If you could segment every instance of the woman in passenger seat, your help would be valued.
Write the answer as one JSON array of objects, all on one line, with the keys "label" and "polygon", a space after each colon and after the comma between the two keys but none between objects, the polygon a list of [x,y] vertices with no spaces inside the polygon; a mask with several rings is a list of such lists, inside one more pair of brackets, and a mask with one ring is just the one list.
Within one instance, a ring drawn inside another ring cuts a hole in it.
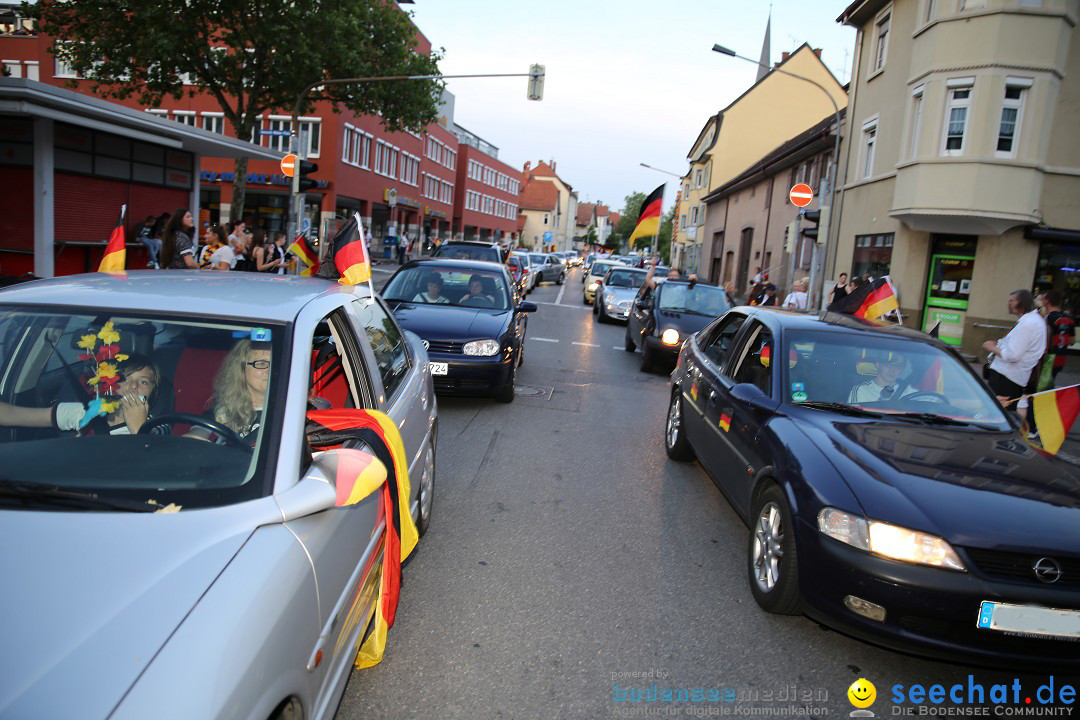
[{"label": "woman in passenger seat", "polygon": [[[262,421],[271,364],[270,344],[241,339],[226,356],[214,380],[209,413],[210,418],[233,430],[242,438],[254,446]],[[195,426],[186,436],[210,440],[211,431]]]}]

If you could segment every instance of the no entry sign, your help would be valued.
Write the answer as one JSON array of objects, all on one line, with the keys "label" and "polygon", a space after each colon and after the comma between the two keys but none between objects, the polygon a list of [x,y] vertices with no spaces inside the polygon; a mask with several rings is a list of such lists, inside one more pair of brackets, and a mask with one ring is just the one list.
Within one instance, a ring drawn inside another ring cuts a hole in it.
[{"label": "no entry sign", "polygon": [[789,192],[789,198],[792,204],[798,207],[806,207],[813,199],[813,190],[808,184],[800,183],[794,186]]},{"label": "no entry sign", "polygon": [[280,162],[280,166],[283,174],[289,177],[293,177],[296,160],[296,155],[291,153],[284,156]]}]

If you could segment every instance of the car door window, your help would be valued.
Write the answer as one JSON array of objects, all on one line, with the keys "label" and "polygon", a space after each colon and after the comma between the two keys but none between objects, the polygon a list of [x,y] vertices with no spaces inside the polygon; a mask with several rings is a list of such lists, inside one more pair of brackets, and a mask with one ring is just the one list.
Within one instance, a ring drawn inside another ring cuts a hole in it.
[{"label": "car door window", "polygon": [[372,407],[374,398],[368,377],[364,369],[363,355],[352,328],[341,310],[336,310],[321,321],[317,326],[311,341],[312,363],[309,398],[318,409],[330,409]]},{"label": "car door window", "polygon": [[374,298],[361,298],[354,301],[354,310],[364,328],[374,353],[387,400],[391,398],[407,376],[410,365],[410,359],[406,349],[405,338],[390,314]]},{"label": "car door window", "polygon": [[725,368],[733,342],[746,319],[743,315],[733,314],[719,323],[702,346],[702,351],[716,366],[722,373]]},{"label": "car door window", "polygon": [[773,353],[774,345],[772,335],[765,326],[755,321],[747,334],[746,339],[738,350],[738,359],[733,374],[733,378],[736,383],[750,383],[756,385],[767,395],[771,395],[771,374],[773,366]]}]

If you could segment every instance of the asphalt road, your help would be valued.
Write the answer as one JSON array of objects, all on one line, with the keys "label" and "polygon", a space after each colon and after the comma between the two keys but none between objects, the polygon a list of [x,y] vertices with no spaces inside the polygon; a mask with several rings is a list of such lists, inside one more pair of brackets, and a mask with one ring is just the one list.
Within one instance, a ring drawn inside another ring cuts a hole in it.
[{"label": "asphalt road", "polygon": [[[439,398],[440,425],[433,524],[405,569],[401,600],[382,665],[352,674],[338,718],[597,718],[660,715],[846,716],[854,709],[847,696],[848,687],[862,676],[877,686],[876,717],[894,716],[892,686],[969,684],[1013,683],[1013,674],[935,662],[885,650],[831,631],[806,618],[767,615],[754,602],[747,585],[744,557],[749,533],[699,464],[669,462],[663,450],[662,431],[668,396],[668,376],[639,372],[639,357],[623,351],[623,325],[599,325],[582,301],[579,269],[561,286],[546,284],[528,296],[541,307],[529,320],[525,362],[518,374],[519,396],[508,406],[486,399]],[[732,701],[632,702],[618,696],[655,684],[660,687],[713,690]],[[1021,677],[1021,701],[1048,680],[1048,676]]]}]

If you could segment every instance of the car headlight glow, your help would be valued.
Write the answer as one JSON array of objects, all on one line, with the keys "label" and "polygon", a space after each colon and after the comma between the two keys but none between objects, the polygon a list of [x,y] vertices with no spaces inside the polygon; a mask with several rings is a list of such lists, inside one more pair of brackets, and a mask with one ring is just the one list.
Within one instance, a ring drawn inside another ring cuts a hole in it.
[{"label": "car headlight glow", "polygon": [[598,283],[595,281],[591,282],[587,285],[589,291],[594,291],[597,289]]},{"label": "car headlight glow", "polygon": [[609,292],[605,294],[605,302],[612,305],[615,301],[615,297],[614,293]]},{"label": "car headlight glow", "polygon": [[679,344],[680,336],[678,331],[672,328],[670,328],[663,331],[661,338],[662,343],[666,345],[674,346]]},{"label": "car headlight glow", "polygon": [[463,351],[465,355],[476,356],[492,356],[496,355],[500,352],[501,346],[497,340],[491,339],[484,339],[469,342],[464,345]]},{"label": "car headlight glow", "polygon": [[924,565],[965,572],[966,567],[948,542],[938,536],[874,520],[869,520],[832,508],[825,508],[818,514],[818,528],[823,534],[862,550],[903,562]]}]

